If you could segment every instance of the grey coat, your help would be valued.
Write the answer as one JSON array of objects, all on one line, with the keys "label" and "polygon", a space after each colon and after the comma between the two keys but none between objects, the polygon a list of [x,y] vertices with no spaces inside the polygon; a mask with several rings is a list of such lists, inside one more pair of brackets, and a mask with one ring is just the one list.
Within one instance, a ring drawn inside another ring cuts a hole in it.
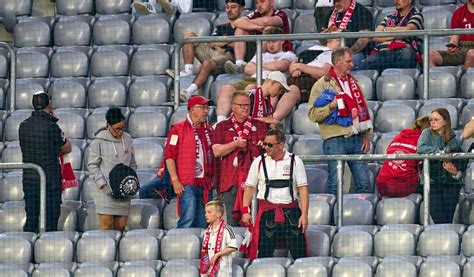
[{"label": "grey coat", "polygon": [[122,163],[136,170],[136,165],[132,143],[132,138],[126,131],[121,138],[115,138],[107,129],[103,128],[98,130],[90,146],[90,157],[87,167],[93,178],[96,188],[94,195],[95,209],[98,214],[128,216],[130,205],[130,199],[115,199],[110,196],[110,189],[108,186],[103,189],[99,188],[104,184],[109,184],[108,177],[109,173],[117,163]]}]

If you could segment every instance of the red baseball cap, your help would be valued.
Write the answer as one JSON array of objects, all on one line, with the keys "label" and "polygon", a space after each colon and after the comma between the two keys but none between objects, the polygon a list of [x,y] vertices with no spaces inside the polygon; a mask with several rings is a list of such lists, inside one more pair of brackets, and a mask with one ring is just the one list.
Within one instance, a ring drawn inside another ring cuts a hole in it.
[{"label": "red baseball cap", "polygon": [[190,97],[188,101],[188,110],[197,105],[214,105],[214,102],[211,100],[199,95],[195,95]]}]

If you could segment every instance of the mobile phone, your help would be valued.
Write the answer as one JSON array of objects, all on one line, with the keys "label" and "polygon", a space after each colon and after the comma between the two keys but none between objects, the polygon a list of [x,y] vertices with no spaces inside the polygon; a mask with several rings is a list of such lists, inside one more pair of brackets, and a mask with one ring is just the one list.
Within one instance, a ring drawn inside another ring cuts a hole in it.
[{"label": "mobile phone", "polygon": [[450,43],[446,45],[446,47],[451,48],[456,48],[459,46],[453,43]]}]

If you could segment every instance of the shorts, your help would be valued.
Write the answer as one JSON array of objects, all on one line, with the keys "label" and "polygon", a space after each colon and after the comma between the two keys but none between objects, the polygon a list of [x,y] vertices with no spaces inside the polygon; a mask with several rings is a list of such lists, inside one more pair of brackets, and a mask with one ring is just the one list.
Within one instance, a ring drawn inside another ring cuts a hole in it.
[{"label": "shorts", "polygon": [[311,91],[312,88],[314,84],[318,79],[316,79],[307,74],[303,74],[299,77],[289,77],[287,78],[287,82],[289,86],[293,85],[297,86],[300,90],[300,94],[301,100],[300,98],[300,103],[304,103],[308,102]]},{"label": "shorts", "polygon": [[206,43],[200,43],[195,49],[195,56],[201,63],[206,60],[211,60],[215,62],[216,64],[215,74],[221,74],[225,73],[224,70],[224,63],[229,60],[233,62],[235,61],[233,53],[227,51],[223,48],[219,47],[212,48]]},{"label": "shorts", "polygon": [[441,51],[438,51],[441,56],[443,61],[442,66],[452,66],[463,65],[465,61],[467,51],[471,49],[474,49],[474,46],[461,46],[461,50],[456,53],[451,53],[445,50]]}]

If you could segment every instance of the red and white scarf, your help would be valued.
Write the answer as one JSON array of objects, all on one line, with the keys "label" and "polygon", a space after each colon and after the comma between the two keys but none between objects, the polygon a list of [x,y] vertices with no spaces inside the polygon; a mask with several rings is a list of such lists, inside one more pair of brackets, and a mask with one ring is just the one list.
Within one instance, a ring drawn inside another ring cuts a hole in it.
[{"label": "red and white scarf", "polygon": [[234,129],[239,137],[243,139],[249,138],[247,137],[249,136],[252,126],[251,119],[249,118],[246,119],[243,125],[243,131],[240,127],[233,113],[230,119],[233,125]]},{"label": "red and white scarf", "polygon": [[337,17],[337,14],[340,12],[336,9],[334,9],[330,17],[328,26],[329,28],[333,27],[337,27],[340,31],[347,29],[350,19],[356,7],[356,2],[357,1],[353,0],[352,1],[341,20],[341,21],[338,27],[336,21]]},{"label": "red and white scarf", "polygon": [[346,80],[342,80],[335,72],[333,67],[330,68],[329,73],[334,79],[339,86],[341,91],[345,92],[344,87],[344,81],[347,81],[350,92],[350,96],[346,93],[343,94],[343,100],[346,106],[352,114],[352,118],[358,118],[358,123],[357,121],[353,123],[354,126],[359,133],[367,130],[373,128],[372,123],[368,109],[362,92],[355,79],[351,74],[347,74],[344,78]]},{"label": "red and white scarf", "polygon": [[[213,224],[209,224],[211,225],[206,229],[201,251],[200,270],[200,274],[208,274],[209,277],[216,277],[218,273],[219,265],[221,258],[219,257],[210,269],[210,259],[208,250],[209,246],[209,242],[212,230]],[[218,227],[215,245],[214,250],[214,255],[222,250],[222,248],[224,237],[224,227],[225,223],[222,219]]]},{"label": "red and white scarf", "polygon": [[[265,99],[263,95],[263,91],[261,87],[258,87],[255,91],[255,95],[252,112],[252,116],[255,118],[264,117],[273,114],[273,108],[271,104],[269,99]],[[266,100],[268,100],[268,104],[267,105]]]}]

